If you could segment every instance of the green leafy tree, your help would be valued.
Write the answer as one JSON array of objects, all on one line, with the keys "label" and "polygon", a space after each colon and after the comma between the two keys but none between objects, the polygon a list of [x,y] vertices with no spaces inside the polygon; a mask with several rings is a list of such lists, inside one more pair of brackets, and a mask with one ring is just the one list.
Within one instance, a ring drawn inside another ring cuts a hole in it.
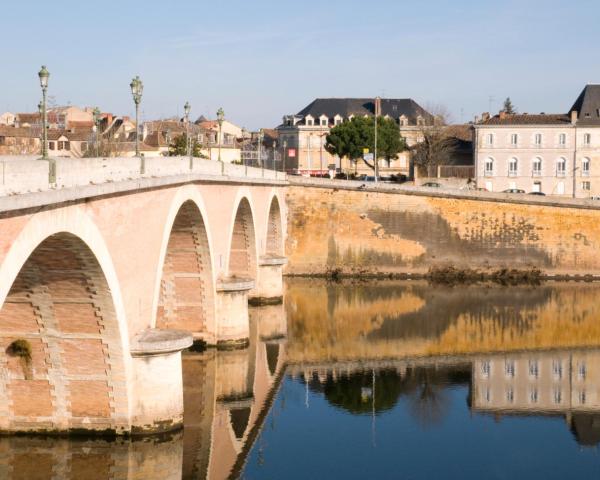
[{"label": "green leafy tree", "polygon": [[[355,162],[363,158],[363,151],[366,147],[370,152],[374,152],[374,117],[355,117],[349,121],[344,122],[332,128],[326,139],[325,148],[329,153]],[[383,158],[389,161],[397,157],[400,152],[407,149],[405,141],[400,135],[398,126],[394,120],[378,116],[378,137],[377,148],[378,158]],[[374,164],[363,160],[371,169],[375,168]]]},{"label": "green leafy tree", "polygon": [[516,114],[516,110],[510,98],[511,97],[507,97],[504,102],[503,107],[504,112],[508,114]]},{"label": "green leafy tree", "polygon": [[[184,134],[178,136],[173,140],[169,146],[168,156],[183,156],[187,155],[187,136],[184,132]],[[205,156],[201,152],[202,145],[196,140],[192,140],[192,153],[194,157],[199,157],[204,158]]]}]

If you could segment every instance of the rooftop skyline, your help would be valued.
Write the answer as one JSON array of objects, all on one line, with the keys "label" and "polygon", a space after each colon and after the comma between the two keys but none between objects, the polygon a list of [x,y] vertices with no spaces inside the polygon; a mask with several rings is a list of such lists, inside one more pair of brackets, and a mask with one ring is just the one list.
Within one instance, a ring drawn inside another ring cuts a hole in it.
[{"label": "rooftop skyline", "polygon": [[190,1],[130,3],[108,0],[98,5],[67,0],[56,4],[28,0],[12,4],[3,14],[4,48],[0,103],[0,111],[36,111],[40,95],[37,72],[44,63],[51,73],[49,93],[59,105],[100,106],[103,110],[131,116],[134,110],[128,83],[139,74],[145,86],[141,108],[143,120],[183,114],[183,104],[190,100],[193,119],[203,115],[212,118],[222,105],[227,119],[251,129],[277,125],[284,114],[297,113],[317,97],[361,97],[412,98],[425,108],[434,103],[447,106],[455,122],[467,121],[487,110],[496,112],[508,95],[520,112],[565,113],[586,83],[600,83],[600,66],[595,60],[593,48],[600,39],[596,23],[600,8],[593,0],[579,0],[576,4],[556,1],[508,1],[498,4],[465,0],[450,3],[436,0],[418,4],[391,1],[363,2],[353,0],[307,1],[297,5],[274,1],[213,3]]}]

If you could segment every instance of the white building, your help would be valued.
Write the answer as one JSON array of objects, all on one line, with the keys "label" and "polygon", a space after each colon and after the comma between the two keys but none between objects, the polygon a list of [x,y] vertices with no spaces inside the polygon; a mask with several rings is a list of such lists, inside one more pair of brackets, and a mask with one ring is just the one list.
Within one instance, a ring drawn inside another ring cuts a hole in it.
[{"label": "white building", "polygon": [[508,189],[521,189],[527,192],[541,192],[547,194],[578,197],[600,196],[600,85],[587,85],[567,114],[508,114],[501,112],[494,117],[484,116],[481,122],[475,125],[475,155],[477,186],[490,191],[502,191]]}]

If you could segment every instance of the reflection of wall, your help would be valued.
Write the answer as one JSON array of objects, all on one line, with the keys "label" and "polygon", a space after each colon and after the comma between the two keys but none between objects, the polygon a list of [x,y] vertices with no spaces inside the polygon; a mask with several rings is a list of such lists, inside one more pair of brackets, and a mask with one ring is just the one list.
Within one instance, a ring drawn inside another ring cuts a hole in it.
[{"label": "reflection of wall", "polygon": [[525,268],[534,265],[548,272],[600,273],[600,258],[597,254],[600,244],[600,211],[483,201],[345,190],[341,188],[316,188],[291,185],[287,193],[289,216],[287,253],[289,258],[287,273],[325,273],[328,269],[337,268],[347,272],[425,272],[431,266],[450,263],[460,267],[496,268],[505,266]]},{"label": "reflection of wall", "polygon": [[595,346],[600,345],[600,305],[597,301],[600,286],[595,284],[547,284],[537,287],[490,287],[483,285],[463,285],[459,287],[431,286],[424,282],[408,281],[382,282],[368,285],[350,286],[303,279],[287,279],[286,284],[286,307],[289,333],[288,358],[290,362],[326,362],[332,360],[345,361],[423,356],[461,355],[486,352]]}]

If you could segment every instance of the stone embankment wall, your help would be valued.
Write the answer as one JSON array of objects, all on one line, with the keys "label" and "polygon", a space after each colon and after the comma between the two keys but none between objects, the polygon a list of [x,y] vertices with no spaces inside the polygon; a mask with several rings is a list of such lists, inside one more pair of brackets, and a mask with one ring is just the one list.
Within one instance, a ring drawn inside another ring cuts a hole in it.
[{"label": "stone embankment wall", "polygon": [[451,266],[491,271],[503,268],[529,269],[537,266],[545,275],[600,275],[600,201],[595,208],[593,201],[463,192],[438,192],[427,194],[421,189],[365,186],[361,189],[349,182],[331,183],[292,179],[287,192],[288,213],[288,236],[286,250],[289,260],[286,273],[290,275],[319,275],[335,273],[351,275],[425,274],[430,268]]}]

